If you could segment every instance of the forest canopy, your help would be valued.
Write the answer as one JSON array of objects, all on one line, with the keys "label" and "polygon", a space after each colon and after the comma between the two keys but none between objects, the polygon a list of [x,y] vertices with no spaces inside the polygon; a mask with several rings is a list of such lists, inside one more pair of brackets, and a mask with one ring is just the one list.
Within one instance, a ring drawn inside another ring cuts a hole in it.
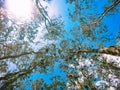
[{"label": "forest canopy", "polygon": [[[57,4],[61,1],[51,0],[0,0],[0,90],[118,90],[120,87],[120,25],[120,0],[105,0],[101,1],[97,0],[60,0],[64,3],[59,5],[62,10],[60,11],[56,9],[58,7],[53,7],[50,9],[53,2]],[[59,16],[58,13],[62,13]]]}]

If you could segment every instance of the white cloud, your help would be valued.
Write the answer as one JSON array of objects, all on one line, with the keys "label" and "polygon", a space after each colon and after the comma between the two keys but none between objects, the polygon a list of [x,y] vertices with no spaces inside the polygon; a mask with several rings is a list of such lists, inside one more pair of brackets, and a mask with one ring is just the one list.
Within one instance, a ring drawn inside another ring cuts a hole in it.
[{"label": "white cloud", "polygon": [[41,0],[42,1],[40,1],[43,6],[46,7],[47,7],[47,9],[49,17],[59,16],[61,12],[60,7],[61,7],[59,3],[61,2],[57,0],[53,0],[49,3]]}]

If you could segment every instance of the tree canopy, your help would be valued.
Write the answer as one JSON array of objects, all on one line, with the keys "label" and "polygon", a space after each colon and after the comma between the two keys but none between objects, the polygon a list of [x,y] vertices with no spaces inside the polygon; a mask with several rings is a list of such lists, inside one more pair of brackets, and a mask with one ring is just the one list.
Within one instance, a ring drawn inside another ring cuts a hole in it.
[{"label": "tree canopy", "polygon": [[[37,90],[110,90],[108,89],[118,90],[120,87],[120,48],[119,43],[120,37],[120,24],[119,20],[114,22],[109,22],[110,17],[116,18],[115,17],[119,18],[120,14],[120,0],[105,0],[101,1],[93,0],[66,0],[65,4],[71,7],[67,7],[67,12],[62,12],[68,14],[68,19],[73,25],[69,29],[64,27],[70,26],[65,24],[65,21],[62,16],[56,16],[50,17],[48,12],[48,7],[43,5],[42,2],[45,2],[49,4],[54,0],[30,0],[32,3],[32,8],[33,10],[31,18],[23,22],[19,23],[20,19],[17,21],[16,17],[11,15],[7,9],[5,4],[6,0],[0,0],[0,90],[15,90],[19,89],[24,90],[28,89]],[[36,72],[44,76],[39,78],[35,79],[31,79],[32,75],[35,78]],[[111,30],[111,28],[115,28],[117,30]],[[47,80],[43,77],[50,78]],[[119,25],[114,26],[114,23]],[[57,71],[61,73],[56,74]]]}]

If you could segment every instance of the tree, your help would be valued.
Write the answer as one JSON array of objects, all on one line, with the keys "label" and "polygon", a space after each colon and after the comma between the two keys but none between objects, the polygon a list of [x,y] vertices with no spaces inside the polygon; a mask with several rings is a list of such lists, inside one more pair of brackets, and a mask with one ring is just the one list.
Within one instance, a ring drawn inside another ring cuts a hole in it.
[{"label": "tree", "polygon": [[[99,89],[101,90],[111,88],[113,87],[117,90],[119,87],[119,75],[115,72],[119,72],[119,64],[115,64],[118,63],[114,61],[118,60],[119,63],[120,58],[115,58],[114,55],[117,56],[119,56],[119,52],[120,47],[114,43],[109,43],[109,45],[106,45],[107,41],[112,42],[112,40],[116,41],[118,39],[115,36],[110,34],[104,19],[107,15],[109,19],[109,15],[111,14],[113,15],[117,13],[115,11],[119,12],[119,6],[120,0],[110,0],[106,1],[107,4],[104,4],[102,8],[103,8],[103,12],[97,11],[96,9],[97,4],[93,1],[91,0],[87,1],[81,0],[67,0],[67,3],[72,4],[74,8],[74,11],[71,12],[71,8],[68,9],[70,17],[73,22],[77,22],[78,24],[74,26],[71,30],[71,34],[73,37],[74,38],[70,39],[74,41],[74,43],[78,43],[77,46],[75,45],[74,47],[79,47],[71,51],[76,55],[74,59],[73,57],[72,60],[75,60],[73,64],[73,62],[67,66],[73,69],[73,70],[74,71],[70,72],[72,76],[71,80],[68,81],[68,86],[71,90],[72,89],[76,88],[82,90],[81,87],[85,89],[96,89],[94,90]],[[102,57],[105,55],[104,54],[111,54],[113,58],[114,59],[110,58]],[[111,78],[108,76],[115,77],[117,78]],[[77,84],[78,79],[80,84]],[[115,83],[111,82],[113,81],[117,83]],[[114,36],[115,37],[110,37],[110,36]],[[112,3],[111,5],[108,4]],[[117,34],[118,36],[120,35],[118,34]]]},{"label": "tree", "polygon": [[[115,10],[119,10],[119,6],[120,0],[110,0],[106,1],[106,5],[104,1],[104,10],[102,13],[100,12],[101,15],[98,14],[95,9],[95,3],[91,0],[87,1],[83,0],[65,0],[70,4],[74,6],[74,10],[72,14],[70,7],[68,10],[70,19],[74,22],[78,24],[71,28],[70,33],[72,37],[67,38],[66,36],[68,33],[64,29],[64,22],[60,17],[56,18],[52,18],[48,15],[46,10],[43,6],[39,0],[34,1],[37,17],[33,18],[31,22],[20,25],[15,22],[5,15],[4,9],[0,7],[2,13],[0,13],[0,29],[1,27],[0,34],[0,65],[1,63],[0,70],[1,74],[0,79],[0,90],[13,89],[20,88],[24,90],[25,88],[22,82],[23,82],[32,74],[36,72],[47,74],[50,74],[50,72],[54,72],[55,64],[58,63],[58,69],[62,71],[66,74],[66,78],[67,82],[63,80],[61,75],[57,76],[56,74],[51,80],[51,84],[47,84],[47,82],[43,78],[32,81],[25,81],[30,84],[31,88],[36,89],[45,89],[49,90],[54,89],[61,89],[59,90],[68,89],[80,89],[78,90],[89,89],[94,90],[101,89],[101,90],[110,88],[112,87],[119,88],[119,64],[116,64],[115,60],[112,62],[107,60],[104,56],[104,54],[109,54],[115,56],[119,56],[120,54],[119,46],[112,43],[112,41],[118,38],[119,34],[114,38],[108,36],[112,33],[108,33],[107,25],[103,21],[106,15],[107,15],[113,11],[113,15]],[[39,39],[37,42],[34,41],[40,29],[46,34],[42,36],[42,40],[53,43],[46,43],[49,45],[44,45],[36,50],[31,46],[42,45]],[[9,66],[8,62],[16,65],[17,69],[9,72]],[[109,45],[107,48],[107,41],[111,42]],[[10,26],[7,24],[11,22],[12,23]],[[46,0],[49,1],[51,0]],[[92,7],[92,12],[91,10]]]},{"label": "tree", "polygon": [[[36,52],[33,47],[32,49],[31,46],[37,44],[42,45],[42,42],[41,44],[40,40],[36,42],[34,41],[36,37],[34,37],[38,34],[38,30],[44,31],[45,35],[44,34],[42,38],[41,36],[41,40],[49,42],[53,42],[52,40],[56,38],[56,39],[62,36],[63,28],[62,29],[63,23],[60,19],[50,18],[47,13],[45,9],[40,2],[38,3],[36,3],[34,7],[35,12],[36,12],[34,16],[38,16],[34,18],[33,17],[31,21],[27,23],[19,24],[14,21],[14,19],[10,19],[8,15],[7,17],[4,7],[0,7],[1,12],[0,15],[0,29],[1,27],[0,32],[0,61],[2,66],[0,68],[1,73],[0,80],[0,90],[12,89],[18,87],[19,85],[20,80],[23,81],[22,79],[29,76],[29,75],[35,71],[38,71],[42,73],[46,73],[47,72],[47,68],[55,62],[55,58],[53,59],[50,57],[56,57],[55,55],[53,56],[52,54],[55,52],[54,50],[54,44],[49,45],[49,48],[46,44],[45,47],[43,44],[43,48],[38,48],[38,50]],[[9,63],[11,63],[15,65],[16,66],[16,70],[10,71],[9,68]],[[53,53],[52,53],[51,49],[52,50],[54,51]],[[59,31],[57,30],[58,28],[59,30]],[[10,22],[10,26],[9,24]]]}]

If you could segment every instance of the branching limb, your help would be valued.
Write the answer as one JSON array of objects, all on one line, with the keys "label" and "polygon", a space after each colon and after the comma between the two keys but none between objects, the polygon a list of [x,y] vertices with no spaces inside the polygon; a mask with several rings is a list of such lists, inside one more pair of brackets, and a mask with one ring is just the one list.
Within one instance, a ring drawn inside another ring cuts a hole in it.
[{"label": "branching limb", "polygon": [[[2,87],[0,87],[0,90],[7,90],[10,85],[12,85],[19,78],[23,77],[25,75],[31,72],[30,70],[22,70],[23,71],[15,72],[15,73],[10,73],[10,74],[8,74],[6,76],[4,76],[4,78],[3,77],[2,78],[0,77],[1,80],[6,80],[8,78],[9,80],[7,80]],[[9,78],[8,77],[9,77]]]},{"label": "branching limb", "polygon": [[51,20],[47,13],[47,12],[44,8],[42,4],[41,4],[39,0],[37,0],[37,3],[35,4],[40,13],[41,13],[45,20],[45,25],[47,29],[47,21],[50,25],[52,23],[50,22]]},{"label": "branching limb", "polygon": [[98,18],[99,19],[94,22],[91,24],[96,24],[100,22],[109,11],[113,9],[119,4],[120,4],[120,0],[116,0],[109,8],[105,8],[107,9],[101,14],[102,15]]},{"label": "branching limb", "polygon": [[12,55],[0,57],[0,60],[8,59],[13,58],[18,58],[25,55],[34,54],[36,54],[43,53],[38,51],[39,52],[30,51],[32,52],[24,52],[20,54],[14,55]]}]

